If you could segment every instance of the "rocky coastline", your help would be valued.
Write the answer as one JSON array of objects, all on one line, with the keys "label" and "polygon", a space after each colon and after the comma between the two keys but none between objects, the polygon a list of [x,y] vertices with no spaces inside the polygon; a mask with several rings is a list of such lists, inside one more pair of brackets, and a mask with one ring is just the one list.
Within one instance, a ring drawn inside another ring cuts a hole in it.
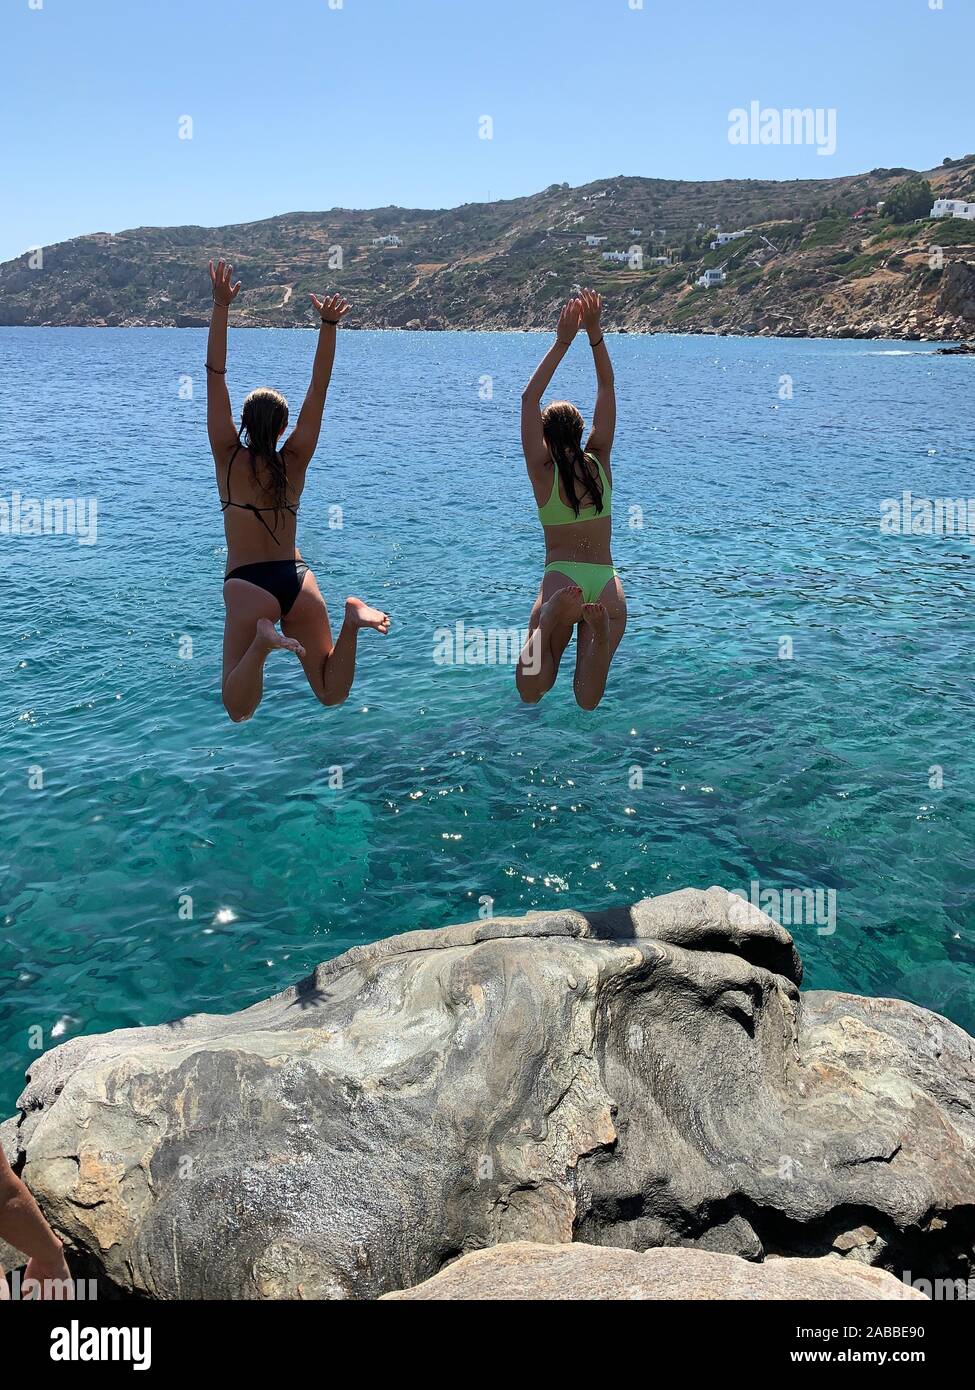
[{"label": "rocky coastline", "polygon": [[951,1022],[913,1004],[826,991],[800,992],[802,966],[790,934],[749,903],[717,887],[682,890],[619,909],[491,919],[381,939],[326,962],[300,984],[234,1015],[193,1015],[170,1024],[73,1039],[38,1058],[2,1141],[80,1269],[118,1296],[160,1299],[336,1299],[492,1297],[515,1276],[526,1297],[631,1297],[913,1297],[916,1280],[969,1280],[975,1263],[975,1041]]},{"label": "rocky coastline", "polygon": [[0,326],[205,327],[210,306],[207,260],[227,256],[244,284],[230,320],[234,327],[300,327],[309,325],[309,295],[332,283],[353,303],[347,327],[436,331],[550,331],[561,304],[577,285],[591,284],[605,296],[609,331],[779,337],[870,338],[951,343],[975,340],[975,221],[886,215],[907,179],[930,190],[931,198],[964,198],[975,185],[975,155],[923,172],[888,168],[833,179],[688,181],[621,176],[575,188],[560,183],[527,197],[441,209],[386,208],[295,213],[222,227],[145,227],[78,237],[0,264]]}]

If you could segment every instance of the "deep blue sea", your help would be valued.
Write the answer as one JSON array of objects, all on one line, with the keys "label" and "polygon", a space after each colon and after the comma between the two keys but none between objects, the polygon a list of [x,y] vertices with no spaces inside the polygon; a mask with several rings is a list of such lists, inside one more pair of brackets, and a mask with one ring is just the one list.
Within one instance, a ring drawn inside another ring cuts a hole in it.
[{"label": "deep blue sea", "polygon": [[[204,333],[196,330],[0,330],[0,497],[97,497],[97,537],[0,535],[0,746],[4,786],[0,808],[0,1116],[11,1112],[35,1044],[202,1011],[234,1011],[299,979],[318,961],[385,934],[469,919],[488,896],[496,914],[627,903],[685,885],[836,890],[835,931],[795,926],[810,985],[915,999],[975,1031],[975,741],[972,734],[975,547],[965,537],[880,534],[882,498],[975,497],[975,359],[935,357],[923,344],[611,336],[621,413],[614,457],[615,556],[628,597],[630,625],[599,711],[583,714],[571,698],[571,648],[559,683],[537,708],[519,705],[510,666],[436,664],[433,633],[443,626],[524,627],[540,578],[543,548],[519,448],[518,397],[546,342],[535,334],[342,332],[324,432],[303,500],[298,539],[336,618],[351,591],[391,612],[392,635],[363,634],[353,697],[337,711],[318,706],[289,656],[268,661],[265,701],[252,723],[231,726],[219,701],[224,539],[205,430]],[[229,382],[236,409],[253,386],[274,385],[299,406],[316,340],[308,331],[268,330],[232,334]],[[592,411],[591,360],[580,341],[553,390]]]}]

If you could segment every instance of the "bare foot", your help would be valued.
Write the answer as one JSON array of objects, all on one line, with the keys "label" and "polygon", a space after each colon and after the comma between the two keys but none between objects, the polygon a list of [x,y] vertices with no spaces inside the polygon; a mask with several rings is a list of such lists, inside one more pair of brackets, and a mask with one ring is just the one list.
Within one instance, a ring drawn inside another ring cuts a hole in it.
[{"label": "bare foot", "polygon": [[257,626],[256,636],[266,644],[269,650],[276,649],[282,649],[291,651],[301,658],[305,655],[305,650],[298,641],[282,635],[269,619],[259,619]]},{"label": "bare foot", "polygon": [[368,627],[376,630],[383,634],[389,633],[390,619],[387,613],[370,606],[357,597],[351,596],[346,600],[345,613],[345,621],[354,627]]},{"label": "bare foot", "polygon": [[597,642],[607,642],[609,637],[609,620],[606,608],[600,602],[582,604],[582,619],[592,630]]},{"label": "bare foot", "polygon": [[547,629],[559,624],[568,624],[573,625],[579,621],[582,615],[582,590],[578,586],[570,585],[559,590],[543,603],[539,613],[539,626]]}]

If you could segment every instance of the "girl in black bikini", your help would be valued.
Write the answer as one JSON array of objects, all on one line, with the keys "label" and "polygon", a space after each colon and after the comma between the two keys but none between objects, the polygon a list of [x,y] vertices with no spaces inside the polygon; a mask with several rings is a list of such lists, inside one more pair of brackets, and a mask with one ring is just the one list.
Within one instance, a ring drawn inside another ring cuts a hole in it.
[{"label": "girl in black bikini", "polygon": [[263,697],[263,665],[272,649],[292,650],[299,657],[313,692],[324,705],[336,705],[346,700],[354,680],[357,636],[363,626],[388,633],[389,616],[354,597],[347,598],[343,625],[337,641],[332,640],[327,609],[316,582],[295,544],[298,507],[307,469],[318,442],[335,352],[337,327],[350,307],[338,294],[323,300],[310,296],[322,320],[311,382],[294,431],[279,449],[289,416],[285,398],[273,390],[255,390],[244,402],[240,432],[235,428],[226,380],[228,310],[241,285],[231,285],[232,268],[221,261],[210,267],[214,304],[209,335],[207,363],[208,435],[216,466],[228,550],[227,571],[224,583],[225,617],[222,690],[224,706],[234,723],[250,719]]}]

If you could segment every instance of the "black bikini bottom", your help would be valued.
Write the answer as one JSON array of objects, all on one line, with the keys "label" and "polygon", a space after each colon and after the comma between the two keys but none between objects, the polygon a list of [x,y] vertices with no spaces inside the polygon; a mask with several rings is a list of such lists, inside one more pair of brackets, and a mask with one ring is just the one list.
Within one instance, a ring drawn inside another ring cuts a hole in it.
[{"label": "black bikini bottom", "polygon": [[279,602],[282,616],[286,616],[293,606],[301,589],[308,566],[302,561],[293,559],[249,564],[241,566],[225,576],[224,584],[231,579],[241,579],[263,589]]}]

